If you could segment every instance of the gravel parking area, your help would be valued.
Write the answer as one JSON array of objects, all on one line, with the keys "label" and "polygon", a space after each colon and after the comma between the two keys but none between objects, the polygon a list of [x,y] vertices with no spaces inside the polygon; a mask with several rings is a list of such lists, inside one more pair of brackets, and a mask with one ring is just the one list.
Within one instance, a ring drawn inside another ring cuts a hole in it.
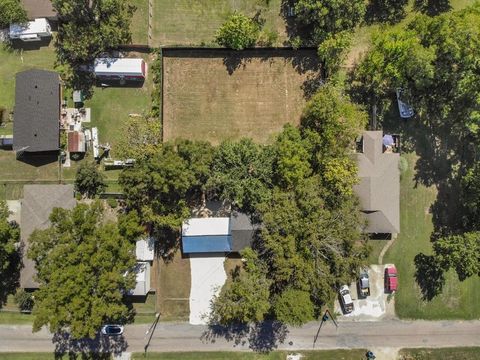
[{"label": "gravel parking area", "polygon": [[385,293],[384,288],[384,270],[387,265],[371,265],[368,270],[370,281],[370,296],[364,299],[358,297],[358,289],[356,281],[349,286],[354,306],[354,312],[344,315],[338,299],[335,302],[335,312],[343,315],[339,317],[339,321],[378,321],[384,319],[390,319],[395,318],[394,296]]}]

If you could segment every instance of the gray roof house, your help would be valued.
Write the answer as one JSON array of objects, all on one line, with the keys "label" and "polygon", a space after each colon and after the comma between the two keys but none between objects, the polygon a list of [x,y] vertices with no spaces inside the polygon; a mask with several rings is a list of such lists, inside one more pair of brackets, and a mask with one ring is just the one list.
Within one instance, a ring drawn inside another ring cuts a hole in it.
[{"label": "gray roof house", "polygon": [[383,138],[383,131],[367,131],[363,133],[362,142],[362,147],[363,151],[357,152],[354,156],[357,162],[358,168],[359,184],[355,185],[354,189],[360,200],[361,208],[368,222],[365,232],[369,233],[400,233],[400,188],[399,153],[384,151]]},{"label": "gray roof house", "polygon": [[21,238],[23,246],[23,266],[20,276],[20,285],[22,288],[33,289],[38,288],[38,284],[34,279],[36,272],[34,262],[26,257],[29,246],[28,240],[30,236],[35,229],[46,229],[50,225],[49,218],[51,212],[55,207],[59,207],[67,209],[72,209],[76,203],[74,196],[74,189],[73,185],[24,185],[24,195],[21,201],[21,218],[20,222]]},{"label": "gray roof house", "polygon": [[58,15],[53,6],[51,0],[21,0],[22,5],[25,10],[27,14],[28,19],[33,20],[37,18],[46,18],[49,20],[57,20]]},{"label": "gray roof house", "polygon": [[13,149],[17,152],[37,152],[58,151],[59,147],[60,114],[61,98],[60,76],[54,72],[35,69],[24,71],[16,74],[15,104],[14,113],[13,144]]}]

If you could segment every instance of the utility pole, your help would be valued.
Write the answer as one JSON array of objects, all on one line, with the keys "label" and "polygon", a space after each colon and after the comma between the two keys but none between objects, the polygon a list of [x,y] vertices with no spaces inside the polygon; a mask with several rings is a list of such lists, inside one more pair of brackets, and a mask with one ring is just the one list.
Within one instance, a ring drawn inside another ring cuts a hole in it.
[{"label": "utility pole", "polygon": [[332,320],[336,327],[337,329],[338,327],[338,325],[334,318],[328,309],[327,308],[322,317],[320,325],[316,335],[314,339],[313,348],[315,348],[315,345],[318,338],[319,334],[324,322],[328,321],[330,319]]},{"label": "utility pole", "polygon": [[150,333],[149,339],[148,339],[147,343],[144,348],[144,357],[147,357],[147,351],[150,344],[150,342],[156,327],[158,323],[160,317],[160,313],[156,313],[155,318],[155,319],[149,329],[146,331],[145,336],[146,336]]}]

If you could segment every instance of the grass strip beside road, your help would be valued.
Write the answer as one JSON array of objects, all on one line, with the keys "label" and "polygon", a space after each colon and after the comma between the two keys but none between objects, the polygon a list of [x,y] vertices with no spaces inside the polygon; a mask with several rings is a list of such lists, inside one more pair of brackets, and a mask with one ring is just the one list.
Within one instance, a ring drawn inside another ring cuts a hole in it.
[{"label": "grass strip beside road", "polygon": [[[282,351],[274,351],[267,354],[262,354],[251,352],[187,352],[165,353],[148,353],[147,358],[153,360],[201,360],[205,359],[214,360],[285,360],[289,354],[302,354],[301,360],[353,360],[364,359],[365,357],[366,350],[360,349],[355,349],[353,350],[327,350],[290,352]],[[142,353],[134,353],[132,359],[136,360],[145,359],[144,354]]]},{"label": "grass strip beside road", "polygon": [[460,347],[456,348],[446,348],[432,349],[428,348],[408,349],[404,349],[400,350],[399,355],[399,360],[439,360],[437,359],[446,360],[474,360],[480,358],[480,348],[476,347]]}]

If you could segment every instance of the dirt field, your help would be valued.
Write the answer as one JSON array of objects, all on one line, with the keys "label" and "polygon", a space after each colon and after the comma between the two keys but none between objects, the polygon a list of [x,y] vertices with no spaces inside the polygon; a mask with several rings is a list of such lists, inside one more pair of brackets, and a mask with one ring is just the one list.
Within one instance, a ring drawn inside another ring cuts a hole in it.
[{"label": "dirt field", "polygon": [[254,50],[240,53],[221,49],[217,50],[200,51],[172,50],[164,52],[164,111],[163,115],[164,141],[176,138],[201,139],[217,144],[223,140],[231,138],[250,137],[259,142],[268,142],[270,136],[280,130],[287,122],[298,124],[305,101],[305,93],[308,86],[318,74],[318,61],[314,50]]}]

